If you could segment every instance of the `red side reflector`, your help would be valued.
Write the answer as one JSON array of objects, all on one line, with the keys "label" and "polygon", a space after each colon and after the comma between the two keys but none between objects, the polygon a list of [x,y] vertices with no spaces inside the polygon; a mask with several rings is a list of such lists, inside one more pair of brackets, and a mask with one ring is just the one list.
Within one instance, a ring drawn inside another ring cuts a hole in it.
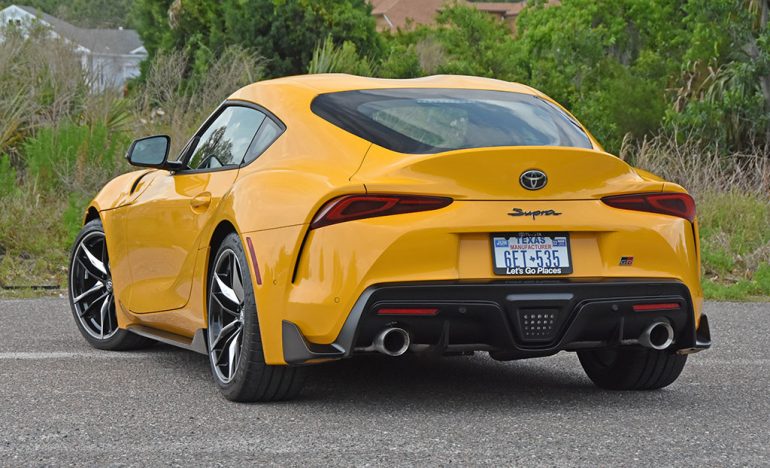
[{"label": "red side reflector", "polygon": [[377,311],[377,315],[403,315],[426,316],[434,316],[438,314],[439,308],[382,308]]},{"label": "red side reflector", "polygon": [[255,275],[255,280],[258,285],[262,285],[262,280],[261,275],[256,257],[251,238],[247,237],[246,239],[248,248],[254,269]]},{"label": "red side reflector", "polygon": [[677,303],[655,303],[651,304],[637,304],[632,307],[635,312],[649,311],[662,310],[676,310],[680,309],[680,305]]}]

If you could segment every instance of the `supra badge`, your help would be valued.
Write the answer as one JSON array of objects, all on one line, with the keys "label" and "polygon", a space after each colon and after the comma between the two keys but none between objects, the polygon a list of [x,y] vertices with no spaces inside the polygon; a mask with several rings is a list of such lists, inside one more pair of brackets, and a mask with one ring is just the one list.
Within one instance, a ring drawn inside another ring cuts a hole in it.
[{"label": "supra badge", "polygon": [[528,210],[524,210],[520,208],[513,208],[511,212],[507,214],[514,217],[531,216],[534,221],[538,216],[560,216],[562,213],[552,209],[546,210],[536,210],[532,211]]},{"label": "supra badge", "polygon": [[522,173],[520,177],[520,183],[522,187],[528,190],[533,190],[531,191],[542,189],[546,185],[548,180],[546,175],[543,171],[536,169],[531,169]]}]

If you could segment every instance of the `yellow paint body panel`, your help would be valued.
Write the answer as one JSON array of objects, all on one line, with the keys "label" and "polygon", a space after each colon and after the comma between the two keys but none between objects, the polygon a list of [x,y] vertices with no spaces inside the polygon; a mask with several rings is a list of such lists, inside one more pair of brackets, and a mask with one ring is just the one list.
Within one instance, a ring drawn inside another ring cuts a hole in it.
[{"label": "yellow paint body panel", "polygon": [[[251,239],[259,269],[249,260],[254,286],[266,363],[284,365],[281,321],[293,321],[311,343],[332,344],[360,294],[371,285],[393,282],[451,280],[484,281],[506,278],[494,275],[489,233],[499,232],[569,231],[574,269],[567,279],[650,278],[679,280],[689,287],[698,321],[702,303],[696,225],[677,217],[616,209],[603,204],[599,198],[613,194],[685,190],[605,153],[593,139],[594,149],[524,147],[463,150],[429,155],[400,155],[346,132],[310,112],[310,102],[321,93],[360,89],[395,88],[447,88],[497,90],[546,96],[527,86],[482,78],[441,76],[409,80],[383,80],[337,75],[320,75],[264,81],[239,90],[229,99],[261,105],[277,116],[287,129],[256,161],[239,169],[193,173],[147,170],[128,173],[110,182],[91,204],[104,222],[121,327],[140,324],[189,337],[206,325],[206,293],[212,234],[222,222],[232,226],[244,242]],[[352,221],[312,230],[308,226],[317,212],[328,201],[340,195],[359,193],[427,194],[454,198],[454,203],[440,210]],[[549,175],[549,184],[538,192],[525,191],[517,182],[522,170],[538,167]],[[558,210],[559,217],[509,217],[513,206],[527,210]],[[619,257],[634,256],[633,266],[619,266]]]}]

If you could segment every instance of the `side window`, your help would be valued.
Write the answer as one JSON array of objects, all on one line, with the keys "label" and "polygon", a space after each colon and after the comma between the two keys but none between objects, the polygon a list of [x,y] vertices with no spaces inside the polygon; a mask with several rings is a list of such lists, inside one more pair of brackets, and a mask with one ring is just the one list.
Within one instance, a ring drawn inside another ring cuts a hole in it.
[{"label": "side window", "polygon": [[200,137],[199,141],[187,164],[192,169],[210,169],[222,167],[239,166],[257,131],[265,118],[265,114],[254,109],[235,106],[230,106],[225,108]]},{"label": "side window", "polygon": [[249,147],[243,163],[247,164],[253,161],[258,157],[279,137],[284,130],[270,118],[266,118],[263,123],[254,139]]}]

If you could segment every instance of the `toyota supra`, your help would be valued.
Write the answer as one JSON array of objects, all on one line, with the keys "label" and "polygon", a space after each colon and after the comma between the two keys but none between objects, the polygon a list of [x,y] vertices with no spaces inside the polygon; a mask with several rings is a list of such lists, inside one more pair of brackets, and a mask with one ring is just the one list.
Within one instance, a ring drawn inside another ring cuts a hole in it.
[{"label": "toyota supra", "polygon": [[291,399],[301,390],[307,366],[372,353],[395,357],[415,353],[445,355],[487,352],[493,359],[504,361],[575,352],[589,379],[602,389],[647,390],[665,387],[678,378],[689,355],[711,346],[708,318],[703,314],[698,227],[694,199],[681,187],[608,154],[577,119],[552,99],[531,87],[499,80],[460,76],[435,76],[401,81],[330,74],[289,77],[255,83],[236,91],[210,115],[178,154],[169,155],[170,138],[162,134],[133,141],[126,158],[139,169],[110,180],[89,205],[69,263],[69,298],[76,325],[90,345],[104,350],[127,350],[162,342],[208,355],[213,379],[227,400],[264,401]]}]

